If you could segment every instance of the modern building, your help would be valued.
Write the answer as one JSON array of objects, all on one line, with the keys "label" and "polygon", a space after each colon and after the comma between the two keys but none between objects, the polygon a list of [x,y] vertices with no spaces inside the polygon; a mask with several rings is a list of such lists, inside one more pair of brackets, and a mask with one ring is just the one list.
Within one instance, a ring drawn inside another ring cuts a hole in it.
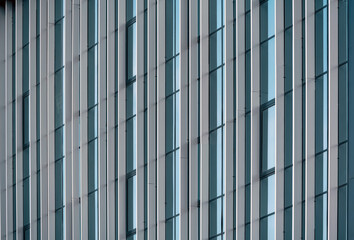
[{"label": "modern building", "polygon": [[0,239],[76,239],[199,240],[330,239],[348,240],[354,237],[354,126],[354,70],[354,2],[346,0],[46,0],[0,0]]}]

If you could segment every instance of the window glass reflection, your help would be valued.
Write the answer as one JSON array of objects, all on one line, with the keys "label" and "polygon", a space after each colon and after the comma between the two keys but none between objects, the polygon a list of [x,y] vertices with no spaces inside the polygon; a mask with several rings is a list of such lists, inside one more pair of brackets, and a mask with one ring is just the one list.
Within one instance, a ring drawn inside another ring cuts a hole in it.
[{"label": "window glass reflection", "polygon": [[316,153],[320,152],[326,149],[327,149],[328,124],[328,102],[327,75],[323,75],[323,76],[317,79],[316,78],[315,87],[315,134],[316,132],[315,141],[315,149]]},{"label": "window glass reflection", "polygon": [[320,11],[316,13],[315,18],[315,55],[316,61],[315,59],[316,76],[318,76],[323,73],[327,71],[328,48],[327,39],[328,35],[327,24],[327,8],[325,8]]},{"label": "window glass reflection", "polygon": [[222,145],[223,141],[222,128],[220,128],[216,130],[212,132],[211,132],[209,137],[210,139],[210,154],[209,158],[210,163],[209,170],[209,198],[212,199],[223,194],[223,190],[223,147]]},{"label": "window glass reflection", "polygon": [[261,180],[260,193],[261,194],[260,199],[260,209],[261,217],[265,216],[274,212],[275,210],[275,175],[273,174],[268,177]]},{"label": "window glass reflection", "polygon": [[272,106],[262,112],[262,139],[261,137],[262,143],[261,145],[262,149],[262,164],[261,168],[263,173],[275,167],[275,106]]},{"label": "window glass reflection", "polygon": [[273,38],[268,41],[262,44],[261,45],[260,53],[261,61],[260,71],[261,85],[261,104],[266,103],[266,102],[275,98],[275,48],[274,43],[275,45],[275,39]]},{"label": "window glass reflection", "polygon": [[136,176],[132,176],[134,177],[128,178],[127,183],[127,230],[128,232],[135,229],[136,227]]},{"label": "window glass reflection", "polygon": [[261,4],[260,7],[260,29],[261,33],[260,34],[260,38],[261,42],[271,37],[275,34],[274,28],[275,24],[275,19],[274,21],[275,16],[274,11],[274,0],[268,0],[268,1]]},{"label": "window glass reflection", "polygon": [[219,68],[219,69],[210,73],[210,77],[209,84],[210,84],[209,93],[210,98],[209,107],[210,115],[209,113],[210,119],[209,126],[210,130],[212,130],[221,125],[223,120],[222,116],[223,112],[223,68]]}]

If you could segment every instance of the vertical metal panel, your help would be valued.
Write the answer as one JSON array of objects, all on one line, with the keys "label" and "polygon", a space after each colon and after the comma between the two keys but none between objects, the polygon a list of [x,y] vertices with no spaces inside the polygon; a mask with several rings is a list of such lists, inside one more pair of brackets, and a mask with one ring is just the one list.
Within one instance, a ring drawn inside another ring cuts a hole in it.
[{"label": "vertical metal panel", "polygon": [[328,57],[329,65],[328,70],[329,74],[328,89],[328,131],[329,129],[328,138],[328,203],[328,239],[336,239],[338,235],[337,232],[337,217],[338,175],[338,93],[338,69],[338,0],[333,1],[329,1],[328,10],[328,50]]},{"label": "vertical metal panel", "polygon": [[306,126],[302,126],[302,31],[306,31],[302,27],[302,1],[294,0],[292,2],[293,10],[292,14],[293,18],[293,33],[292,37],[293,47],[292,45],[293,57],[292,61],[293,63],[292,71],[293,83],[293,121],[292,119],[293,127],[292,133],[293,151],[293,176],[292,181],[293,185],[292,190],[293,205],[292,216],[292,239],[300,239],[301,235],[302,207],[302,194],[301,196],[302,188],[302,128]]},{"label": "vertical metal panel", "polygon": [[157,239],[160,240],[165,239],[165,1],[159,0],[157,6]]},{"label": "vertical metal panel", "polygon": [[225,208],[224,212],[226,213],[225,220],[225,238],[229,240],[233,239],[233,227],[234,213],[233,208],[234,204],[233,200],[234,196],[234,159],[234,120],[234,59],[234,31],[233,1],[225,1],[225,16],[225,42],[222,44],[225,44],[224,50],[225,52],[225,91],[224,95],[226,104],[224,113],[225,125],[225,138],[224,142],[225,144],[224,148],[225,153],[224,158],[226,159],[224,176],[226,188],[225,191]]},{"label": "vertical metal panel", "polygon": [[205,240],[209,238],[209,1],[205,0],[201,0],[200,3],[200,95],[200,119],[202,119],[200,125],[201,129],[200,130],[200,171],[201,175],[200,184],[200,234],[200,240]]},{"label": "vertical metal panel", "polygon": [[275,156],[276,154],[275,163],[275,227],[275,239],[283,239],[284,235],[283,231],[284,227],[284,78],[284,9],[284,1],[275,1],[275,54],[275,65],[276,70],[275,75],[275,122],[276,126],[275,131]]},{"label": "vertical metal panel", "polygon": [[314,227],[315,229],[314,220],[315,222],[314,213],[315,181],[315,49],[315,17],[314,0],[310,1],[306,1],[305,12],[305,31],[306,67],[306,104],[305,102],[306,110],[306,174],[306,181],[305,204],[305,239],[314,239]]},{"label": "vertical metal panel", "polygon": [[236,146],[236,177],[236,201],[236,239],[245,239],[245,144],[245,80],[245,29],[245,1],[236,1],[236,39],[233,41],[236,41],[236,60],[235,58],[236,64],[236,87],[236,112],[234,117],[236,118],[236,136],[234,146]]},{"label": "vertical metal panel", "polygon": [[249,237],[253,240],[259,240],[259,201],[260,177],[259,175],[260,169],[259,165],[260,161],[260,105],[260,63],[259,26],[259,0],[251,0],[251,214],[250,218],[251,224],[250,230],[251,236]]}]

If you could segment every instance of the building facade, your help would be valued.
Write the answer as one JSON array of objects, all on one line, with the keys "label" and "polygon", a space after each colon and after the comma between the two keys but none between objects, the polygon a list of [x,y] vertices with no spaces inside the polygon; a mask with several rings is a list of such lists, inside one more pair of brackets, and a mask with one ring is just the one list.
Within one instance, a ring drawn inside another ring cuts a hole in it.
[{"label": "building facade", "polygon": [[317,239],[353,239],[354,233],[354,127],[350,127],[354,117],[354,83],[354,2],[347,0],[59,0],[13,0],[0,2],[0,239],[126,239],[131,240],[228,239]]}]

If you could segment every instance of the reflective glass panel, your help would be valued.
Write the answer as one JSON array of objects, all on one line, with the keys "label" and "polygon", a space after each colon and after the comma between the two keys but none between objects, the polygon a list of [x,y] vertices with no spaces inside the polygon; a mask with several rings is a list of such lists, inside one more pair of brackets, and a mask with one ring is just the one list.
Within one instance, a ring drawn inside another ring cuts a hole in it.
[{"label": "reflective glass panel", "polygon": [[223,191],[223,137],[222,128],[220,128],[216,130],[211,132],[209,136],[210,145],[209,168],[209,198],[212,199],[218,196],[222,195]]},{"label": "reflective glass panel", "polygon": [[274,0],[269,0],[260,4],[260,32],[261,30],[260,36],[260,40],[261,42],[269,38],[275,34],[274,29],[275,23],[274,4]]},{"label": "reflective glass panel", "polygon": [[320,152],[327,149],[328,133],[328,103],[327,76],[326,74],[316,80],[315,85],[315,134],[316,132],[315,141],[315,149],[316,153]]},{"label": "reflective glass panel", "polygon": [[275,210],[275,176],[274,174],[261,180],[260,193],[261,194],[260,199],[260,209],[261,217],[265,216],[274,212]]},{"label": "reflective glass panel", "polygon": [[262,132],[261,143],[262,161],[261,165],[262,173],[267,171],[275,167],[275,106],[272,106],[262,112]]},{"label": "reflective glass panel", "polygon": [[223,113],[223,68],[219,68],[218,70],[214,71],[210,74],[210,78],[209,83],[210,84],[209,91],[210,100],[209,105],[209,111],[210,111],[209,115],[210,119],[209,126],[210,130],[212,130],[221,125],[222,125],[223,117],[222,119]]},{"label": "reflective glass panel", "polygon": [[135,229],[136,227],[136,176],[133,176],[127,180],[127,231],[130,231]]},{"label": "reflective glass panel", "polygon": [[260,55],[261,59],[260,66],[260,70],[261,92],[261,104],[265,103],[274,98],[275,98],[275,45],[274,47],[275,39],[273,38],[268,41],[261,44]]}]

